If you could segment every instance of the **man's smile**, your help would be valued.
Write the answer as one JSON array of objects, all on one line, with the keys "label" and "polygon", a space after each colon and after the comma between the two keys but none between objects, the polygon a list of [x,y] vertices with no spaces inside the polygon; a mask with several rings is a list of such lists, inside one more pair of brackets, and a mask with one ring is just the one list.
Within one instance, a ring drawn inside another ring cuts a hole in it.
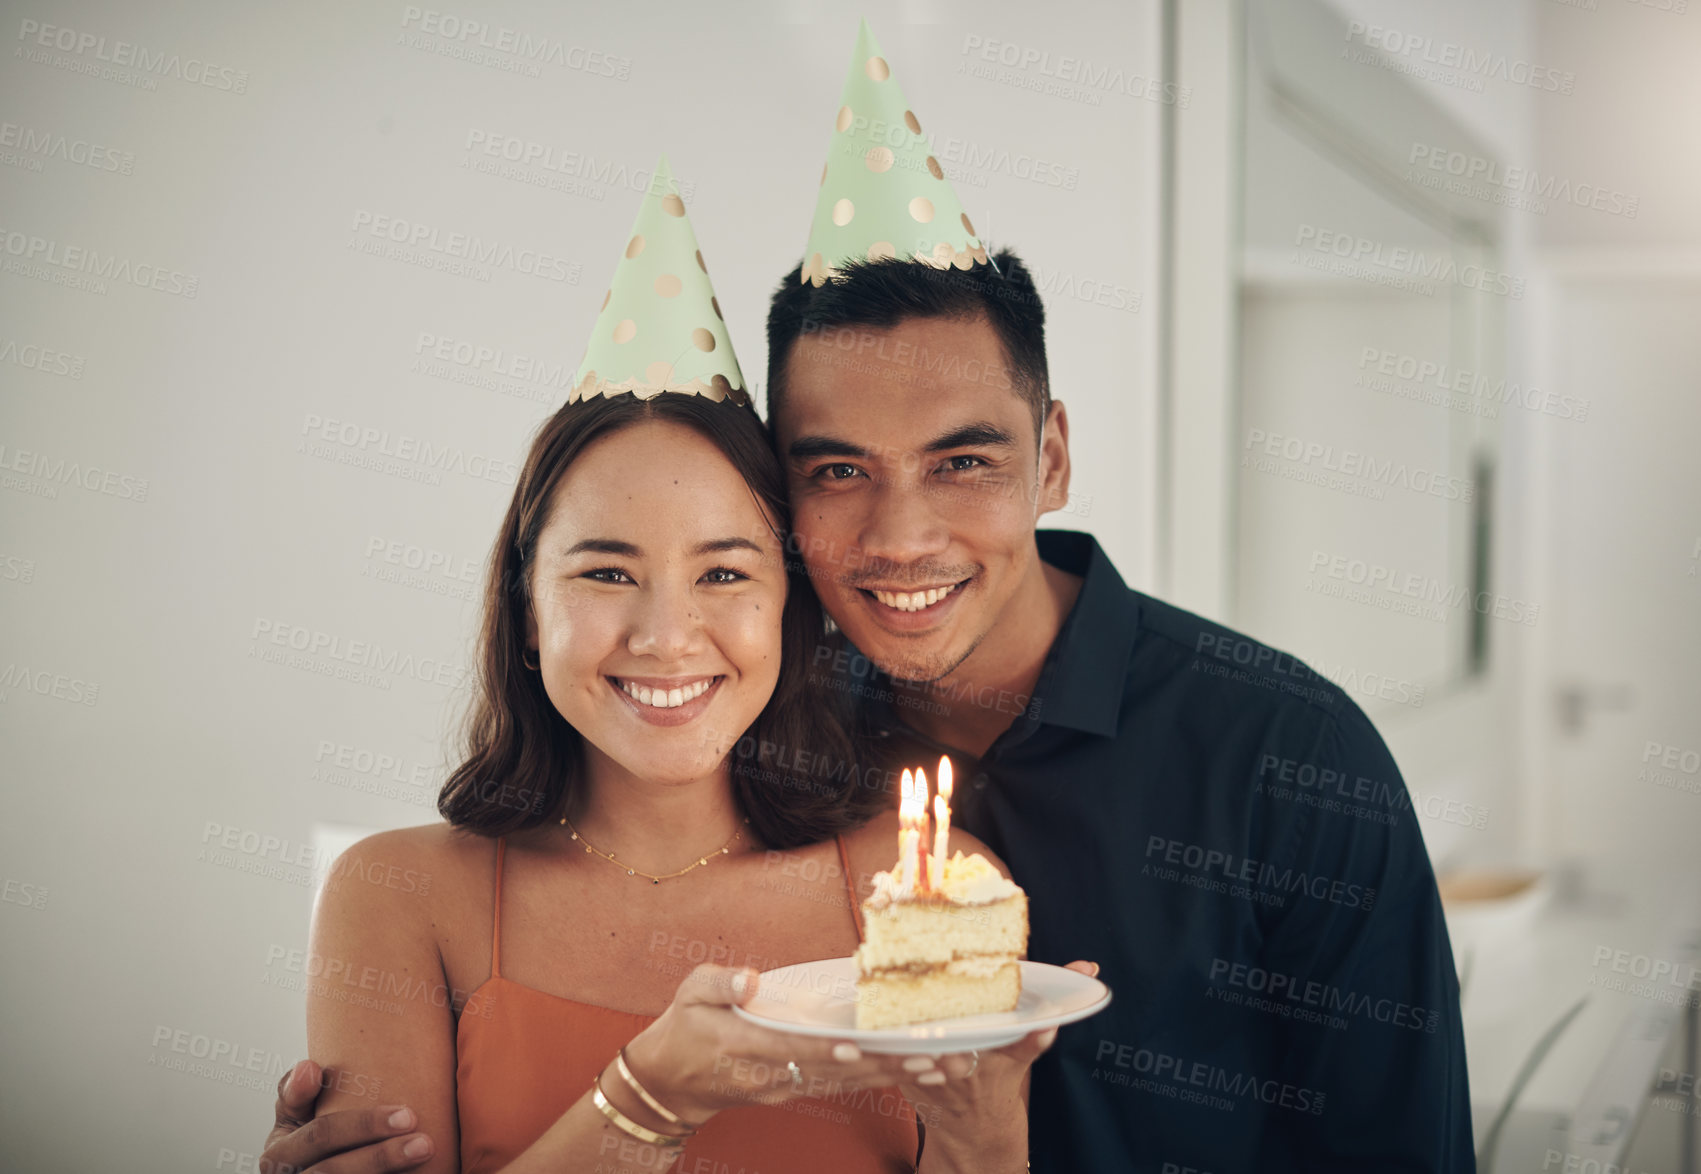
[{"label": "man's smile", "polygon": [[856,592],[878,623],[889,629],[903,631],[917,631],[932,627],[952,609],[964,593],[963,589],[974,581],[974,575],[964,579],[915,588],[857,587]]},{"label": "man's smile", "polygon": [[918,611],[935,604],[959,588],[962,583],[950,583],[940,586],[903,591],[868,588],[864,589],[883,605],[905,612]]}]

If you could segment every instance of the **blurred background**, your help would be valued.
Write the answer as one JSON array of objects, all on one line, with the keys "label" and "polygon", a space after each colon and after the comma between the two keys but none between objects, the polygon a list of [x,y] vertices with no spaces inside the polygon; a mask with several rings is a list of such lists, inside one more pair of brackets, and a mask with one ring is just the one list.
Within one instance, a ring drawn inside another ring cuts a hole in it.
[{"label": "blurred background", "polygon": [[654,5],[173,4],[6,2],[0,121],[0,704],[7,816],[0,830],[0,1165],[9,1170],[253,1170],[279,1075],[304,1052],[305,945],[313,895],[336,851],[369,831],[430,821],[471,659],[483,562],[532,430],[561,403],[657,155],[670,155],[744,369],[761,390],[766,295],[801,255],[858,15],[866,15],[962,202],[989,245],[1019,249],[1047,300],[1053,390],[1071,411],[1075,482],[1070,507],[1047,524],[1094,532],[1130,583],[1301,656],[1361,703],[1394,749],[1445,892],[1463,991],[1476,1136],[1484,1170],[1695,1170],[1701,931],[1701,14],[1686,0],[1128,0],[1105,2]]}]

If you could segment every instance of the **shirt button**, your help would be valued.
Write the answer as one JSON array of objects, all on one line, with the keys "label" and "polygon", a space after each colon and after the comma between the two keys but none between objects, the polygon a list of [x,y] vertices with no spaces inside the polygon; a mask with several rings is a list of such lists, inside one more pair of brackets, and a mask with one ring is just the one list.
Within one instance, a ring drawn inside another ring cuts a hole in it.
[{"label": "shirt button", "polygon": [[974,789],[979,790],[984,790],[988,785],[988,777],[985,773],[977,775],[974,781]]}]

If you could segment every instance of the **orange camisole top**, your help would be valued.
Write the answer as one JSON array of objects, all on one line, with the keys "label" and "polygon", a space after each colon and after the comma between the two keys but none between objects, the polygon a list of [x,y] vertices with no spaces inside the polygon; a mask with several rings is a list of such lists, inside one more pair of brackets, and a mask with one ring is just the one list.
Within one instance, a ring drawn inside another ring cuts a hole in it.
[{"label": "orange camisole top", "polygon": [[[512,982],[500,974],[501,880],[506,838],[497,839],[491,976],[468,997],[457,1028],[457,1100],[462,1174],[490,1174],[515,1159],[586,1093],[597,1074],[655,1017],[580,1002]],[[737,1106],[718,1113],[693,1137],[669,1174],[780,1174],[800,1170],[819,1174],[891,1174],[914,1171],[919,1138],[913,1110],[896,1090],[884,1087],[836,1099],[801,1098],[778,1105]],[[848,889],[852,875],[842,839],[838,844]],[[851,891],[851,906],[861,940],[855,892]]]}]

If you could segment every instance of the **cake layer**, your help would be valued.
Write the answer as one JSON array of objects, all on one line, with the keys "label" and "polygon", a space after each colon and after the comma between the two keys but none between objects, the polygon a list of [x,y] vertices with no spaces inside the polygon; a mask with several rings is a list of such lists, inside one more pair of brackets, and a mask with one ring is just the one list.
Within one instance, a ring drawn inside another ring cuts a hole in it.
[{"label": "cake layer", "polygon": [[1020,967],[1012,956],[995,958],[968,958],[915,971],[885,970],[858,979],[855,1025],[859,1030],[901,1026],[927,1021],[1015,1010],[1021,991]]},{"label": "cake layer", "polygon": [[1028,928],[1026,895],[1019,892],[1014,896],[984,904],[961,904],[939,900],[910,900],[863,904],[864,942],[855,953],[860,973],[866,973],[945,962],[973,955],[1019,955],[1025,951]]}]

